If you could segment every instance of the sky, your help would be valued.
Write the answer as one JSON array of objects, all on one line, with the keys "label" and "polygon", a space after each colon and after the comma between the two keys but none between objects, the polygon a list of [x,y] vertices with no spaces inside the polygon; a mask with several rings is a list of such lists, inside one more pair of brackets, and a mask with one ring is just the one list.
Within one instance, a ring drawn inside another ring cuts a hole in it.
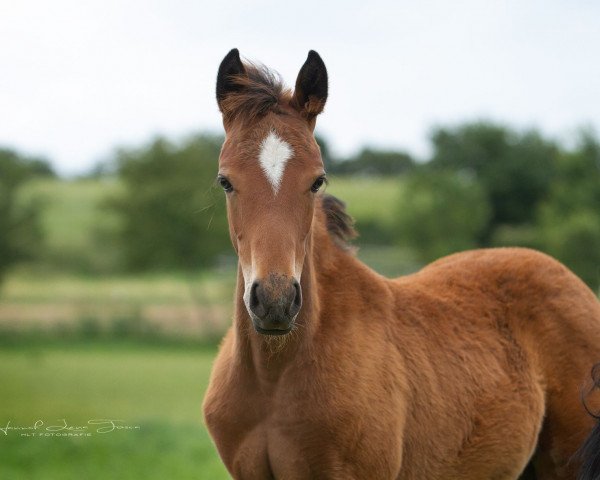
[{"label": "sky", "polygon": [[353,1],[250,1],[112,0],[64,1],[0,0],[0,146],[14,148],[25,154],[45,156],[62,175],[83,174],[100,161],[108,159],[117,146],[138,146],[160,133],[176,139],[196,131],[222,132],[221,118],[215,102],[214,87],[219,62],[231,48],[238,47],[243,57],[261,62],[281,73],[287,84],[292,86],[310,48],[318,51],[327,65],[330,83],[328,104],[316,127],[338,155],[350,155],[363,146],[401,149],[422,157],[428,155],[428,136],[434,126],[487,118],[522,128],[534,127],[567,142],[580,127],[600,127],[600,1],[540,1]]}]

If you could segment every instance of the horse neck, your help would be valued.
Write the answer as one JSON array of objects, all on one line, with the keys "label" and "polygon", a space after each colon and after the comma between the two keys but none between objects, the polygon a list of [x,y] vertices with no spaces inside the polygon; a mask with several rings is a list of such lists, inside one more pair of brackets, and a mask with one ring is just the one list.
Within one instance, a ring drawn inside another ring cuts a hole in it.
[{"label": "horse neck", "polygon": [[238,271],[234,320],[235,341],[234,346],[235,354],[239,362],[247,367],[252,366],[256,374],[268,381],[276,380],[283,370],[291,364],[304,358],[310,354],[318,330],[323,327],[322,323],[324,319],[321,314],[322,305],[326,305],[327,285],[336,278],[335,271],[357,261],[349,254],[334,244],[325,227],[325,221],[322,215],[316,215],[314,225],[308,240],[306,257],[303,266],[301,282],[303,305],[295,321],[296,325],[291,333],[281,337],[270,337],[259,334],[255,331],[243,300],[244,290],[244,279],[239,264]]}]

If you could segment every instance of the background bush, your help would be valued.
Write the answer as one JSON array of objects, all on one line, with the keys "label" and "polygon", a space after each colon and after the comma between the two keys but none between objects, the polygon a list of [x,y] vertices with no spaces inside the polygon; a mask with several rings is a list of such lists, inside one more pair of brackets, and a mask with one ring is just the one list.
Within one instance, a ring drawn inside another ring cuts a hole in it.
[{"label": "background bush", "polygon": [[122,218],[122,227],[118,233],[126,265],[134,270],[163,269],[173,268],[186,270],[211,265],[219,254],[230,249],[222,191],[213,189],[217,170],[217,164],[222,138],[208,135],[196,135],[176,145],[163,138],[157,138],[148,145],[138,149],[120,150],[116,157],[116,172],[123,185],[123,193],[108,204]]},{"label": "background bush", "polygon": [[596,289],[600,283],[600,143],[591,133],[583,131],[581,135],[578,144],[574,150],[563,153],[558,157],[556,178],[547,197],[540,205],[537,212],[538,241],[540,248],[563,262],[576,272],[589,285]]},{"label": "background bush", "polygon": [[488,224],[491,210],[485,190],[472,177],[460,172],[441,172],[425,170],[411,176],[405,184],[397,210],[397,239],[417,252],[421,261],[428,262],[451,253],[476,247],[478,239]]},{"label": "background bush", "polygon": [[481,232],[480,240],[484,245],[489,243],[495,229],[503,225],[518,225],[533,222],[536,212],[536,207],[541,200],[545,199],[556,177],[558,147],[551,141],[544,139],[536,130],[519,133],[501,125],[479,122],[459,126],[455,128],[438,128],[432,133],[433,155],[429,165],[433,169],[460,172],[473,177],[483,188],[491,207],[491,213],[486,226]]},{"label": "background bush", "polygon": [[40,225],[41,203],[35,199],[24,200],[19,197],[20,190],[27,181],[37,177],[54,175],[51,168],[44,160],[25,157],[12,150],[6,149],[0,149],[0,282],[8,268],[19,261],[35,259],[42,244],[43,233]]}]

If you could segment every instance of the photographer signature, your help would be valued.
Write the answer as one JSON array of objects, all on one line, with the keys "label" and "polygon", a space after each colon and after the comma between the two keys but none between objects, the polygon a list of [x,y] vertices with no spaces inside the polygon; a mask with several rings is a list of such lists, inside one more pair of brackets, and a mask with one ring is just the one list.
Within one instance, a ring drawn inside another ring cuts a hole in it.
[{"label": "photographer signature", "polygon": [[11,431],[16,431],[21,433],[36,432],[70,432],[74,433],[91,432],[102,434],[108,433],[119,430],[140,430],[140,425],[131,425],[125,424],[123,420],[111,419],[92,419],[88,420],[86,425],[70,425],[65,418],[59,419],[57,424],[45,425],[44,420],[36,420],[32,425],[12,425],[10,419],[4,427],[0,427],[0,431],[6,436]]}]

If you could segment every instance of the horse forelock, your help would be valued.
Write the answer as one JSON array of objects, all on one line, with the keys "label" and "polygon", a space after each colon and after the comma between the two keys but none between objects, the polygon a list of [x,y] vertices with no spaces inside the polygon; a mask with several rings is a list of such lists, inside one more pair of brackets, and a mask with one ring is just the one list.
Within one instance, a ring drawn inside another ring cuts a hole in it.
[{"label": "horse forelock", "polygon": [[222,108],[226,121],[238,120],[253,121],[269,112],[283,113],[282,104],[289,104],[291,93],[284,85],[280,75],[261,64],[246,62],[244,64],[245,72],[231,77],[232,82],[237,86],[238,90],[230,93],[222,101]]}]

